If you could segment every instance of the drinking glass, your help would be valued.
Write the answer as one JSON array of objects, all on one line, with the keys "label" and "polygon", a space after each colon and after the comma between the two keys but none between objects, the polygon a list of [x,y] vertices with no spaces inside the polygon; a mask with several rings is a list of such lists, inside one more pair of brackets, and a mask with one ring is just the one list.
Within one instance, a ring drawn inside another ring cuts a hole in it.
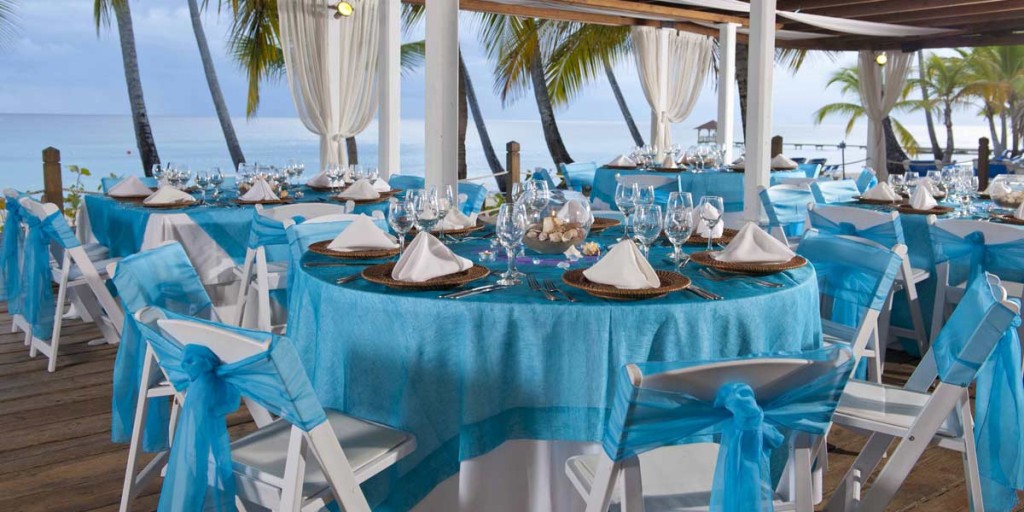
[{"label": "drinking glass", "polygon": [[195,182],[201,191],[201,195],[200,204],[206,204],[206,196],[207,190],[210,184],[210,175],[206,172],[197,172],[195,176]]},{"label": "drinking glass", "polygon": [[617,183],[614,198],[615,203],[620,212],[622,212],[624,217],[623,228],[623,236],[628,238],[627,223],[626,221],[636,205],[635,200],[639,193],[639,186],[635,183],[625,183],[620,180]]},{"label": "drinking glass", "polygon": [[525,209],[529,222],[536,222],[540,221],[540,217],[544,210],[548,205],[550,201],[550,191],[547,182],[538,180],[530,180],[526,184],[521,203]]},{"label": "drinking glass", "polygon": [[224,181],[224,177],[219,167],[214,167],[210,169],[210,183],[213,188],[213,198],[216,203],[219,199],[221,194],[221,186]]},{"label": "drinking glass", "polygon": [[527,228],[527,219],[525,209],[513,203],[505,203],[500,207],[495,226],[497,240],[505,248],[508,261],[508,268],[506,272],[501,274],[497,284],[505,286],[514,285],[519,283],[524,274],[516,270],[515,263],[516,257]]},{"label": "drinking glass", "polygon": [[332,195],[336,195],[339,191],[341,178],[342,178],[341,169],[339,164],[328,164],[325,172],[332,190]]},{"label": "drinking glass", "polygon": [[439,206],[436,191],[432,191],[433,193],[421,193],[413,199],[415,208],[416,218],[416,225],[421,232],[431,232],[441,219]]},{"label": "drinking glass", "polygon": [[397,233],[400,246],[399,258],[403,254],[406,241],[406,235],[416,223],[416,216],[415,205],[407,200],[400,201],[396,200],[388,204],[388,222],[393,231]]},{"label": "drinking glass", "polygon": [[684,264],[689,258],[686,254],[682,252],[681,247],[691,236],[695,228],[692,205],[688,207],[681,204],[669,205],[666,210],[664,221],[664,230],[666,237],[673,246],[672,261],[678,266]]},{"label": "drinking glass", "polygon": [[963,187],[962,194],[963,216],[971,216],[971,203],[974,195],[978,192],[979,186],[979,182],[978,177],[974,176],[972,172],[972,175],[964,177],[962,181]]},{"label": "drinking glass", "polygon": [[379,178],[379,171],[377,167],[371,167],[366,167],[366,171],[365,173],[367,178],[371,183],[376,182]]},{"label": "drinking glass", "polygon": [[524,189],[524,185],[518,182],[517,183],[513,183],[510,192],[506,196],[506,202],[513,203],[517,203],[522,196]]},{"label": "drinking glass", "polygon": [[652,205],[655,203],[655,196],[654,187],[649,185],[647,186],[639,186],[637,183],[637,194],[635,198],[635,202],[637,206]]},{"label": "drinking glass", "polygon": [[350,168],[351,168],[352,176],[355,181],[365,178],[364,169],[362,165],[358,164],[352,164]]},{"label": "drinking glass", "polygon": [[160,164],[154,164],[151,169],[151,173],[153,177],[157,179],[158,185],[164,175],[164,170]]},{"label": "drinking glass", "polygon": [[900,174],[890,174],[888,180],[890,185],[897,194],[901,194],[902,193],[905,181],[904,180],[904,176]]},{"label": "drinking glass", "polygon": [[692,196],[689,192],[671,192],[669,195],[666,207],[668,211],[678,208],[684,208],[691,211],[693,207]]},{"label": "drinking glass", "polygon": [[638,205],[631,216],[631,224],[635,240],[641,245],[642,251],[645,257],[649,259],[649,254],[650,246],[660,235],[664,226],[664,221],[662,211],[660,205]]},{"label": "drinking glass", "polygon": [[707,250],[711,252],[713,236],[715,229],[721,220],[724,210],[724,202],[722,197],[718,196],[703,196],[698,209],[700,217],[707,225],[708,229],[707,238]]}]

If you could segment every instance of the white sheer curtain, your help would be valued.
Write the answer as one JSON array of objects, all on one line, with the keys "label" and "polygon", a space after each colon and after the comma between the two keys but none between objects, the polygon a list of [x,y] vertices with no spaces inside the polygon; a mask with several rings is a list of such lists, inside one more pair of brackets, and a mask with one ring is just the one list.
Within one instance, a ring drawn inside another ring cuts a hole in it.
[{"label": "white sheer curtain", "polygon": [[278,0],[281,43],[289,86],[299,116],[306,128],[321,137],[321,169],[329,164],[347,164],[346,138],[354,136],[366,128],[377,110],[378,14],[378,0],[349,0],[355,10],[351,16],[335,19],[323,0]]},{"label": "white sheer curtain", "polygon": [[877,52],[861,50],[858,57],[859,93],[868,121],[867,156],[869,165],[884,179],[887,174],[886,144],[882,122],[896,104],[905,85],[913,54],[893,51],[886,52],[887,62],[885,66],[878,65],[876,61]]},{"label": "white sheer curtain", "polygon": [[662,149],[671,145],[671,124],[685,120],[694,108],[709,68],[713,45],[713,41],[710,37],[669,29],[660,29],[652,27],[633,27],[631,35],[638,71],[645,96],[652,109],[652,132],[650,144]]}]

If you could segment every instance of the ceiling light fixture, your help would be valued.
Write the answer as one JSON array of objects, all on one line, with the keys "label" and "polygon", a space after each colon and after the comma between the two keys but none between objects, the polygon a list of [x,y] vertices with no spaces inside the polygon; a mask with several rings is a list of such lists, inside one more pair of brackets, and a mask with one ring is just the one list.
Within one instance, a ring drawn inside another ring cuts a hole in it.
[{"label": "ceiling light fixture", "polygon": [[875,61],[879,66],[883,66],[886,65],[887,61],[887,55],[884,53],[879,53],[876,57]]},{"label": "ceiling light fixture", "polygon": [[328,6],[330,10],[334,12],[334,19],[340,19],[344,17],[350,17],[354,12],[354,7],[349,2],[341,0],[336,4]]}]

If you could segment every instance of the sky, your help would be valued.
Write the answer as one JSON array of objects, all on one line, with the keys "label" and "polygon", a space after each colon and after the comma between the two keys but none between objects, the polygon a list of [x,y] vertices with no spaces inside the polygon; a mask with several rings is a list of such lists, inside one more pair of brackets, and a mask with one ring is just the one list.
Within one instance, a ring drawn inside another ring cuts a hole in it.
[{"label": "sky", "polygon": [[[129,114],[119,43],[113,26],[96,32],[90,0],[19,0],[19,37],[7,48],[0,51],[0,113],[105,114]],[[134,26],[146,102],[151,116],[214,116],[186,6],[183,0],[131,0]],[[838,91],[825,88],[828,77],[838,66],[855,62],[854,54],[841,54],[834,58],[819,56],[809,58],[798,75],[777,68],[774,91],[774,123],[778,125],[811,125],[813,112],[822,105],[842,99]],[[477,40],[473,14],[466,14],[460,20],[461,47],[486,119],[537,119],[536,107],[530,95],[515,104],[503,106],[493,91],[492,69]],[[233,116],[245,116],[246,78],[228,53],[226,39],[231,13],[210,11],[203,17],[224,94]],[[602,78],[593,82],[573,104],[557,113],[560,119],[585,120],[617,120],[622,118],[607,82]],[[650,116],[632,59],[617,63],[616,74],[633,113],[642,124]],[[284,80],[263,85],[260,117],[295,117],[295,110]],[[421,71],[404,76],[402,83],[402,118],[413,119],[423,118],[424,77]],[[697,125],[716,117],[717,101],[713,85],[707,84],[687,124]],[[972,115],[964,115],[963,123],[980,124]]]}]

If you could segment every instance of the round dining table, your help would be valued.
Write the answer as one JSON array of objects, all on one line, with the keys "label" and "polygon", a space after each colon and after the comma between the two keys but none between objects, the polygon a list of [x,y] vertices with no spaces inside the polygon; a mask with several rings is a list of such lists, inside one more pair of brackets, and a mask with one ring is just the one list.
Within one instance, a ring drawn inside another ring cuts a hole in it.
[{"label": "round dining table", "polygon": [[[338,280],[366,267],[308,252],[292,266],[288,330],[323,406],[410,432],[417,438],[417,449],[391,469],[363,485],[376,510],[398,511],[413,510],[581,510],[582,500],[577,498],[562,469],[565,458],[594,448],[601,438],[614,375],[627,363],[651,361],[706,361],[771,352],[808,350],[821,345],[818,289],[814,271],[810,266],[761,277],[783,286],[769,289],[742,275],[721,280],[705,278],[693,262],[681,270],[693,283],[723,299],[710,301],[686,290],[644,301],[619,301],[596,298],[560,282],[567,259],[561,255],[535,255],[529,250],[517,259],[519,269],[543,282],[549,280],[577,300],[552,300],[525,284],[455,300],[439,297],[445,291],[401,291],[358,279],[338,285]],[[449,242],[450,249],[490,269],[491,276],[466,288],[493,282],[508,263],[490,235],[475,233],[469,239]],[[651,248],[650,261],[657,270],[671,270],[676,266],[665,260],[671,249],[659,245]],[[605,249],[614,243],[622,228],[611,228],[607,233],[590,237]],[[570,263],[573,270],[595,264],[596,256]]]}]

